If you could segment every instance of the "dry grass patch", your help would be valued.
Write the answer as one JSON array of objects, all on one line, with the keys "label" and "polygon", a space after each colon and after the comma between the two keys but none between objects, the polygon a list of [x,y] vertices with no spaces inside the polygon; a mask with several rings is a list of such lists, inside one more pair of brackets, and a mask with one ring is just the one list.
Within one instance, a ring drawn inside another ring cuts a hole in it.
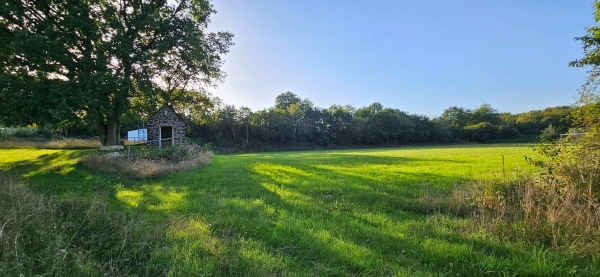
[{"label": "dry grass patch", "polygon": [[101,145],[99,139],[86,139],[66,138],[61,139],[57,139],[49,141],[45,139],[14,139],[0,140],[0,148],[29,148],[52,149],[88,149],[99,148]]},{"label": "dry grass patch", "polygon": [[144,179],[151,178],[174,172],[179,172],[201,167],[212,163],[213,152],[204,152],[200,147],[188,145],[181,145],[162,150],[155,152],[149,152],[139,153],[129,158],[123,156],[97,155],[92,155],[82,158],[81,164],[88,168],[104,172],[115,173],[122,174],[137,179]]},{"label": "dry grass patch", "polygon": [[475,180],[466,186],[456,187],[451,194],[426,194],[416,201],[421,212],[430,213],[443,213],[453,216],[464,217],[468,219],[465,232],[477,233],[484,229],[502,240],[517,242],[537,246],[567,249],[572,252],[582,255],[597,257],[600,249],[600,204],[591,187],[597,175],[589,172],[594,168],[583,169],[580,162],[577,166],[556,168],[551,178],[547,175],[537,176],[531,175],[505,182],[498,179],[485,181]]},{"label": "dry grass patch", "polygon": [[554,182],[546,183],[530,178],[518,182],[492,188],[472,190],[464,195],[468,196],[455,200],[473,209],[473,218],[477,226],[482,226],[503,238],[513,238],[517,240],[552,247],[567,248],[577,253],[597,255],[600,245],[600,205],[592,201],[580,190],[574,186],[569,186],[558,189]]},{"label": "dry grass patch", "polygon": [[97,139],[84,139],[66,138],[61,139],[53,140],[46,144],[44,148],[55,149],[90,149],[97,148],[101,147],[101,142]]}]

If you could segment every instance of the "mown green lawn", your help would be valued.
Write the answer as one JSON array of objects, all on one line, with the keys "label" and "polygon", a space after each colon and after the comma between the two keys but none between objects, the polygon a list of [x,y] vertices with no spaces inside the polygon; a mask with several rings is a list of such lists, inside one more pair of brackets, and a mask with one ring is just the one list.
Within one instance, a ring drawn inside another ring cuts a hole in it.
[{"label": "mown green lawn", "polygon": [[70,150],[0,149],[0,168],[24,177],[30,186],[41,192],[58,197],[109,195],[112,207],[117,211],[142,213],[144,219],[167,229],[164,244],[156,247],[148,268],[165,268],[167,274],[175,276],[230,275],[365,275],[369,276],[492,275],[557,275],[589,273],[589,266],[598,268],[597,262],[578,259],[565,253],[508,242],[489,236],[483,230],[477,234],[461,232],[465,219],[424,211],[418,207],[420,198],[428,194],[449,193],[454,186],[466,184],[470,179],[510,178],[516,174],[534,169],[523,157],[537,155],[528,145],[479,145],[473,146],[417,147],[377,149],[259,153],[254,154],[216,155],[213,164],[203,168],[145,181],[134,181],[89,171],[77,165],[78,160],[86,151]]}]

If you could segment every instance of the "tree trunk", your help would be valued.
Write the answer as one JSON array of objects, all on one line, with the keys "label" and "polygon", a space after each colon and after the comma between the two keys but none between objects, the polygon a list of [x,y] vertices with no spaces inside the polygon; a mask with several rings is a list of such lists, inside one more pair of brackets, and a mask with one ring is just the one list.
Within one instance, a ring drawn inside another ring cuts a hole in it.
[{"label": "tree trunk", "polygon": [[63,136],[63,132],[64,133],[64,137],[68,137],[68,131],[66,126],[65,125],[61,125],[61,130],[59,136]]},{"label": "tree trunk", "polygon": [[294,142],[296,142],[297,130],[297,124],[298,126],[297,122],[298,124],[296,117],[296,115],[293,116],[294,126],[294,131],[293,136]]},{"label": "tree trunk", "polygon": [[107,124],[103,123],[99,124],[99,128],[100,140],[103,146],[107,146],[118,145],[120,144],[120,124],[119,120],[110,120]]}]

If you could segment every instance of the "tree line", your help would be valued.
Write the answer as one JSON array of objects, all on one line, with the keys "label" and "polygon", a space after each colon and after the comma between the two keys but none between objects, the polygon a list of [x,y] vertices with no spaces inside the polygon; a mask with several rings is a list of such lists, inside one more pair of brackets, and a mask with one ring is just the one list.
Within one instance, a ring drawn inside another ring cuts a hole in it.
[{"label": "tree line", "polygon": [[[367,106],[357,108],[347,105],[333,105],[327,108],[316,107],[310,99],[303,99],[291,91],[277,95],[273,107],[255,111],[243,106],[238,108],[224,103],[216,97],[196,93],[196,102],[192,106],[182,97],[172,99],[174,108],[185,118],[188,124],[188,135],[194,140],[219,146],[241,150],[329,147],[376,146],[412,144],[437,144],[469,142],[532,141],[537,140],[541,134],[550,139],[568,131],[571,127],[570,115],[576,110],[568,105],[514,114],[499,112],[490,105],[485,104],[473,109],[453,106],[448,108],[438,117],[430,118],[424,115],[413,114],[375,102]],[[132,113],[124,118],[125,126],[134,129],[140,126],[139,113]]]}]

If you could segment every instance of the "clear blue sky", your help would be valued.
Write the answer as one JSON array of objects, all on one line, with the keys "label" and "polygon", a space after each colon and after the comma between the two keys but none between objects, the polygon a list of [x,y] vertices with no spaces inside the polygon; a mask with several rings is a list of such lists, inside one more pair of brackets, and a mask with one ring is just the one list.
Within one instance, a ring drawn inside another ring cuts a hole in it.
[{"label": "clear blue sky", "polygon": [[409,113],[422,114],[434,117],[453,105],[472,109],[486,102],[501,112],[519,112],[574,103],[576,92],[586,78],[586,69],[567,67],[568,62],[583,56],[581,45],[573,37],[585,35],[585,27],[593,25],[592,0],[489,0],[426,1],[414,0],[325,0],[213,0],[217,14],[212,16],[209,28],[213,31],[225,30],[233,33],[235,45],[226,57],[224,69],[229,76],[212,94],[237,107],[246,106],[256,110],[273,106],[275,97],[286,91],[292,91],[301,97],[310,99],[317,106],[326,108],[333,104],[361,107],[376,101],[387,107],[398,108]]}]

